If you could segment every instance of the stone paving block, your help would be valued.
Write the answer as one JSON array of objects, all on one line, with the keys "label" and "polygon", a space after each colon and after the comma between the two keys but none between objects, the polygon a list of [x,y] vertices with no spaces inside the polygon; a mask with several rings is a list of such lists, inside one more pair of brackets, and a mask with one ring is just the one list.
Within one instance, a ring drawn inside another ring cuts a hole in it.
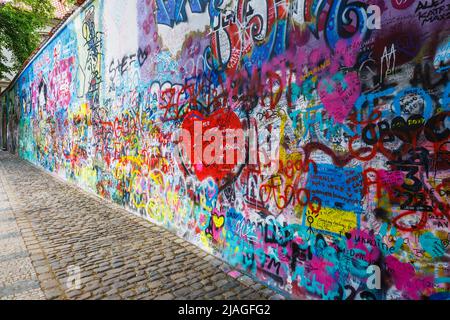
[{"label": "stone paving block", "polygon": [[55,288],[59,286],[59,282],[53,279],[52,279],[45,281],[41,281],[40,285],[44,290],[51,289]]},{"label": "stone paving block", "polygon": [[57,288],[51,288],[53,289],[45,290],[44,288],[44,293],[47,299],[57,299],[62,297],[63,295],[63,291],[61,289]]},{"label": "stone paving block", "polygon": [[246,286],[251,286],[255,284],[255,281],[248,276],[246,275],[244,275],[240,277],[239,276],[238,281],[242,283]]},{"label": "stone paving block", "polygon": [[269,296],[269,300],[283,300],[287,299],[283,296],[279,294],[275,294],[277,295],[274,295],[270,297]]},{"label": "stone paving block", "polygon": [[170,293],[166,293],[166,294],[160,296],[155,299],[156,300],[170,300],[174,299],[174,295]]}]

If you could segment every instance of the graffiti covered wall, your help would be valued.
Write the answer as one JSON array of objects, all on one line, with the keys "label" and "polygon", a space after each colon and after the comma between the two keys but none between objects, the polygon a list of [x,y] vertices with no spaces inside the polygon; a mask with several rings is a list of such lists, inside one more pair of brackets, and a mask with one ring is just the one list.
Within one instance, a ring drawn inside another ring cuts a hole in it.
[{"label": "graffiti covered wall", "polygon": [[8,147],[21,157],[165,227],[292,298],[325,299],[449,299],[450,284],[449,249],[449,119],[450,5],[443,0],[272,0],[99,0],[88,3],[35,58],[3,100],[8,100]]}]

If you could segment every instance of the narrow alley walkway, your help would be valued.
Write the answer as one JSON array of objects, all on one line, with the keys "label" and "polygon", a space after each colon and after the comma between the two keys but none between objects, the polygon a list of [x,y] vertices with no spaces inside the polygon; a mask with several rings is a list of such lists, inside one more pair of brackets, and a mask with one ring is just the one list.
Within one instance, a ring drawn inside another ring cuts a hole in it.
[{"label": "narrow alley walkway", "polygon": [[5,152],[0,152],[0,299],[193,299],[261,299],[280,298],[276,293],[233,270],[227,265],[162,228],[151,224],[109,203],[90,195],[71,185],[57,179],[22,160]]}]

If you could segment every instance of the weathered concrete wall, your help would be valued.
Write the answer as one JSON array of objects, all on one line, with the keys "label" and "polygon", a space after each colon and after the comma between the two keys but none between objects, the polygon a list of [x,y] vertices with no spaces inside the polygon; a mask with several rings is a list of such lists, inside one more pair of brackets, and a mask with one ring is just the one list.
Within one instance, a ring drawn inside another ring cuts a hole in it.
[{"label": "weathered concrete wall", "polygon": [[23,158],[159,224],[291,296],[321,299],[396,299],[449,298],[449,155],[448,151],[450,86],[448,80],[449,50],[449,5],[443,1],[391,0],[379,1],[311,0],[109,0],[91,2],[56,36],[27,68],[8,95],[8,146]]}]

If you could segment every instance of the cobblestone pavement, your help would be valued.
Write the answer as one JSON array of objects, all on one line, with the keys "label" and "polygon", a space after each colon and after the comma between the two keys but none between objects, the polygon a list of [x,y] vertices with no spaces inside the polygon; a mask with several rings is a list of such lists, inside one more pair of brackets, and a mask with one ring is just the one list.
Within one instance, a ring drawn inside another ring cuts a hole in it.
[{"label": "cobblestone pavement", "polygon": [[23,299],[31,299],[36,300],[45,298],[43,293],[39,286],[39,282],[31,261],[30,255],[21,236],[19,227],[13,213],[12,208],[1,179],[0,180],[0,300]]},{"label": "cobblestone pavement", "polygon": [[86,193],[79,189],[52,176],[24,161],[4,152],[0,152],[0,298],[7,299],[159,299],[283,299],[278,294],[232,269],[224,263],[162,228],[152,224],[108,202]]}]

